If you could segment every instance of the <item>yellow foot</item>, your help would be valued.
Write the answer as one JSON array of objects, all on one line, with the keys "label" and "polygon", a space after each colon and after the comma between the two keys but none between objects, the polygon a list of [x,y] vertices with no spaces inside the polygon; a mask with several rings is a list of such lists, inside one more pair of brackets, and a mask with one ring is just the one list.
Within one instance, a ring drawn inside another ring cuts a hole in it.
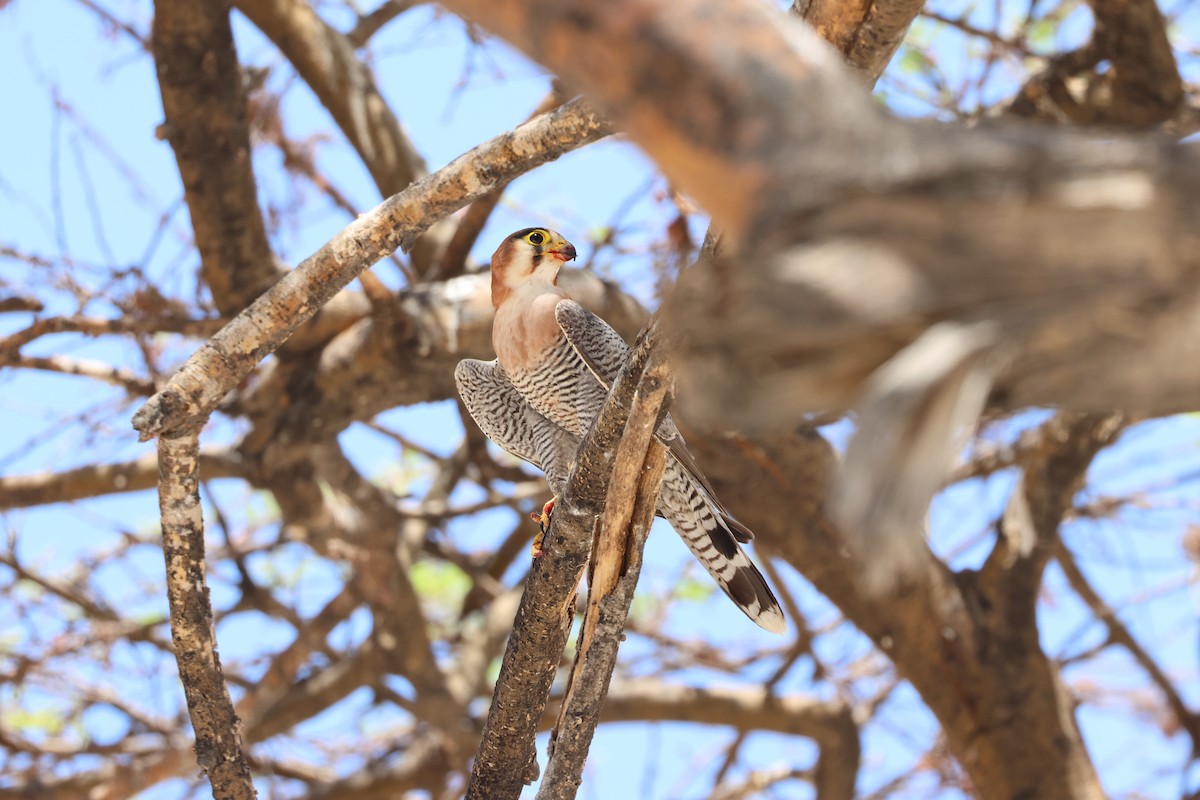
[{"label": "yellow foot", "polygon": [[531,547],[531,557],[534,559],[539,558],[543,553],[543,541],[550,524],[550,517],[558,497],[552,497],[543,507],[540,513],[535,511],[530,514],[531,519],[538,523],[540,531],[536,534]]}]

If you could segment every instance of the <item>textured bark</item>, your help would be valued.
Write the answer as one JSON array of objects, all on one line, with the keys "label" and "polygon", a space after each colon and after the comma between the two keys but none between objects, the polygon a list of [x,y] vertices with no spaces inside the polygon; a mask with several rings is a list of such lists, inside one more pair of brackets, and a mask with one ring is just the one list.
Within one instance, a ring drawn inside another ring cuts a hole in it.
[{"label": "textured bark", "polygon": [[161,131],[175,152],[202,264],[201,273],[218,308],[225,314],[235,314],[279,278],[267,239],[256,191],[241,75],[231,31],[229,1],[196,3],[185,0],[156,0],[152,40],[165,118]]},{"label": "textured bark", "polygon": [[851,2],[840,0],[795,0],[792,10],[811,25],[816,32],[842,54],[847,64],[859,72],[868,85],[872,85],[881,75],[895,53],[913,21],[924,5],[920,0],[858,0]]},{"label": "textured bark", "polygon": [[576,591],[592,546],[594,527],[602,514],[615,456],[633,399],[650,355],[646,340],[632,353],[581,444],[562,497],[558,501],[543,542],[543,552],[531,569],[501,665],[493,699],[475,758],[466,795],[469,800],[500,800],[518,797],[524,786],[538,778],[535,738],[574,617]]},{"label": "textured bark", "polygon": [[229,695],[216,646],[212,609],[206,580],[204,530],[199,497],[199,457],[198,434],[194,433],[159,438],[159,496],[162,524],[162,544],[166,563],[167,593],[170,609],[172,641],[194,731],[196,761],[211,781],[213,796],[219,800],[251,800],[257,796],[240,742],[239,722]]},{"label": "textured bark", "polygon": [[[537,795],[540,800],[572,800],[578,791],[588,753],[609,688],[642,563],[642,554],[656,511],[658,495],[666,463],[666,448],[653,437],[666,411],[666,402],[672,379],[659,353],[652,352],[631,404],[629,416],[617,448],[600,527],[589,559],[587,600],[574,664],[552,736],[546,771]],[[642,347],[653,347],[653,325]]]}]

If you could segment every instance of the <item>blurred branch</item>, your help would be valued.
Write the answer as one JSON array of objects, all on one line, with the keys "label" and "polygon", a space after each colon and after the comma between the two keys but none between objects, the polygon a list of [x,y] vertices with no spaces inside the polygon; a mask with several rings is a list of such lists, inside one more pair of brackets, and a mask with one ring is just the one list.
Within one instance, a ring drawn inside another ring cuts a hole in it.
[{"label": "blurred branch", "polygon": [[189,0],[156,0],[152,41],[165,119],[159,134],[172,144],[201,258],[201,273],[219,310],[225,314],[235,314],[279,278],[258,203],[242,79],[231,29],[229,1],[194,3]]},{"label": "blurred branch", "polygon": [[[22,508],[61,502],[69,502],[117,493],[139,491],[154,488],[158,480],[158,460],[156,454],[150,453],[136,460],[122,463],[92,465],[58,473],[45,472],[26,475],[0,476],[0,508]],[[206,479],[246,477],[245,468],[234,451],[226,449],[215,449],[200,453],[200,468]]]},{"label": "blurred branch", "polygon": [[[236,6],[274,43],[332,116],[369,171],[381,195],[386,198],[395,195],[427,175],[426,165],[378,89],[369,67],[357,58],[355,41],[328,25],[306,0],[236,0]],[[432,267],[451,235],[451,228],[438,217],[428,222],[420,238],[409,244],[416,272],[423,274]]]},{"label": "blurred branch", "polygon": [[1025,84],[1007,110],[1016,116],[1033,117],[1083,125],[1110,125],[1140,128],[1167,122],[1181,110],[1184,94],[1183,85],[1167,32],[1167,24],[1155,0],[1088,0],[1095,22],[1090,42],[1080,49],[1051,59],[1046,69]]},{"label": "blurred branch", "polygon": [[[1100,787],[1072,714],[1070,696],[1040,645],[1033,603],[1006,602],[1003,570],[991,581],[970,571],[952,573],[927,551],[917,576],[888,595],[874,596],[863,589],[863,560],[852,555],[827,513],[826,486],[838,456],[818,433],[801,430],[758,439],[692,435],[688,443],[730,511],[755,532],[759,540],[804,575],[893,661],[900,676],[909,681],[942,725],[948,746],[982,800],[1006,800],[1027,792],[1030,798],[1081,800],[1099,795]],[[1052,437],[1046,447],[1074,452],[1074,445]]]},{"label": "blurred branch", "polygon": [[614,684],[601,713],[603,723],[645,721],[677,721],[713,725],[728,725],[741,732],[766,731],[807,737],[817,743],[820,751],[814,775],[819,800],[849,800],[853,798],[860,757],[859,733],[852,710],[839,700],[822,700],[800,695],[777,695],[765,689],[715,686],[697,687],[678,685],[655,679],[637,679]]},{"label": "blurred branch", "polygon": [[362,48],[383,27],[393,19],[420,4],[423,0],[385,0],[372,11],[360,16],[353,29],[346,33],[346,37],[349,43],[356,49]]},{"label": "blurred branch", "polygon": [[241,746],[239,726],[217,653],[212,611],[206,579],[204,529],[199,497],[199,455],[198,433],[159,437],[158,451],[160,469],[159,494],[172,636],[179,672],[195,734],[196,761],[210,779],[214,797],[223,800],[250,800],[257,796]]},{"label": "blurred branch", "polygon": [[51,317],[37,319],[25,328],[0,340],[0,361],[11,357],[25,345],[44,336],[65,333],[78,333],[89,336],[95,336],[137,333],[167,332],[200,337],[209,336],[221,329],[223,321],[218,319],[188,318],[172,315],[155,317],[111,319],[79,316]]},{"label": "blurred branch", "polygon": [[98,360],[80,359],[58,355],[39,357],[17,355],[11,358],[0,361],[0,366],[39,370],[91,378],[125,389],[133,396],[150,396],[156,391],[152,381],[141,377],[130,370],[119,368]]},{"label": "blurred branch", "polygon": [[31,297],[11,296],[0,297],[0,313],[19,312],[41,312],[44,307],[41,301]]},{"label": "blurred branch", "polygon": [[220,400],[291,333],[360,272],[397,249],[410,246],[429,225],[512,178],[608,134],[608,125],[582,101],[574,101],[481,145],[357,219],[263,295],[190,358],[162,391],[150,399],[134,417],[134,425],[144,439],[186,426],[202,424]]},{"label": "blurred branch", "polygon": [[1022,609],[1022,615],[1033,613],[1045,566],[1057,551],[1060,526],[1084,480],[1095,455],[1118,438],[1126,423],[1123,415],[1084,415],[1061,412],[1037,429],[1036,443],[1025,458],[1021,477],[1006,507],[995,544],[979,574],[980,587],[995,602],[1004,601]]},{"label": "blurred branch", "polygon": [[1108,644],[1118,645],[1126,649],[1162,694],[1178,723],[1188,735],[1192,743],[1192,753],[1200,753],[1200,715],[1190,709],[1178,690],[1151,655],[1133,635],[1120,619],[1117,613],[1097,592],[1078,565],[1075,557],[1060,539],[1056,549],[1055,556],[1071,587],[1108,630]]}]

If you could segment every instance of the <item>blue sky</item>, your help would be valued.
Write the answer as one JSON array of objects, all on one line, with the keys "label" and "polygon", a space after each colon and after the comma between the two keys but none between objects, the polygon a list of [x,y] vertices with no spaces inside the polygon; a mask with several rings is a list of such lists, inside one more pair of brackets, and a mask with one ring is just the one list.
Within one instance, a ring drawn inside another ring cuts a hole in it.
[{"label": "blue sky", "polygon": [[[110,264],[137,265],[169,295],[192,299],[196,264],[172,151],[154,135],[161,118],[153,65],[132,39],[108,29],[81,6],[67,0],[15,0],[0,14],[0,100],[16,114],[0,135],[0,246],[74,263],[69,275],[92,290],[119,292],[132,278],[113,276]],[[1064,534],[1085,569],[1194,704],[1198,703],[1195,571],[1178,546],[1183,529],[1198,522],[1197,460],[1200,420],[1187,416],[1141,424],[1097,460],[1087,495],[1138,496],[1114,521],[1073,521]],[[406,14],[382,32],[371,48],[383,91],[432,169],[522,120],[550,88],[547,74],[494,40],[481,52],[470,51],[458,20],[423,6]],[[503,234],[530,224],[550,224],[581,246],[606,225],[622,226],[630,253],[601,252],[595,267],[653,305],[654,281],[647,249],[674,211],[661,197],[665,184],[631,144],[614,139],[584,149],[514,183],[475,249],[483,261]],[[12,370],[0,373],[0,475],[135,458],[152,447],[137,443],[127,420],[134,407],[117,391],[77,377]],[[105,599],[131,616],[163,614],[166,603],[144,589],[161,579],[154,493],[145,492],[0,515],[22,558],[50,573],[68,572],[129,533],[147,539],[121,563],[98,566],[93,579]],[[598,734],[581,796],[700,797],[733,733],[682,724],[605,726]],[[1120,705],[1083,706],[1080,724],[1111,792],[1167,797],[1179,794],[1179,770],[1187,755],[1183,737],[1162,736],[1151,722]],[[362,211],[380,200],[363,167],[344,145],[327,114],[251,25],[234,15],[239,51],[246,64],[273,67],[270,86],[285,89],[283,113],[291,137],[318,137],[318,165]],[[937,499],[932,512],[933,545],[961,567],[979,563],[989,546],[988,532],[1015,479],[1003,473],[958,487]],[[295,264],[345,225],[349,218],[309,189],[278,178],[278,156],[261,147],[255,157],[264,207],[302,211],[271,231],[272,245]],[[866,728],[862,791],[884,784],[934,741],[937,726],[911,690],[901,687],[888,702],[880,722]],[[278,581],[280,594],[304,613],[313,612],[338,589],[340,571],[298,545],[250,562],[257,577]],[[153,712],[170,715],[180,702],[172,664],[141,645],[116,651],[112,665],[79,675],[135,693]],[[729,653],[772,641],[718,596],[680,604],[668,617],[671,632],[703,637]],[[1103,635],[1053,567],[1044,585],[1041,618],[1044,645],[1050,653],[1079,653]],[[223,658],[252,670],[291,640],[289,629],[258,614],[229,617],[218,630]],[[446,403],[393,410],[379,420],[438,453],[451,451],[462,435],[457,413]],[[395,725],[398,721],[359,692],[302,727],[333,742]],[[664,594],[695,570],[677,537],[661,526],[649,545],[642,595]],[[62,271],[0,258],[0,286],[30,286],[55,315],[76,310]],[[341,436],[348,454],[369,476],[389,480],[399,472],[399,449],[361,425]],[[57,335],[30,345],[28,354],[64,353],[138,367],[140,355],[129,343]],[[1144,676],[1122,651],[1112,650],[1065,672],[1075,685],[1142,685]],[[808,740],[754,733],[745,748],[749,766],[807,765],[815,753]],[[43,638],[71,631],[72,620],[62,607],[49,606],[39,619],[16,619],[11,608],[0,608],[0,645],[20,648],[32,625]],[[974,44],[923,21],[915,34],[933,45],[940,69],[952,78],[969,71]],[[270,515],[268,504],[235,482],[217,482],[208,496],[239,526]],[[898,68],[880,90],[901,114],[928,115],[930,107],[902,90],[928,85],[923,74]],[[503,511],[449,526],[448,537],[481,546],[510,529],[514,515]],[[866,639],[843,624],[817,639],[818,654],[833,663],[867,650]],[[836,610],[791,572],[788,585],[816,627],[837,622]],[[867,691],[869,680],[840,686],[814,681],[803,660],[779,687],[794,692]],[[20,697],[0,688],[0,708],[58,709],[53,693],[30,686]],[[1079,8],[1046,44],[1049,53],[1086,39],[1087,14]],[[120,715],[100,709],[85,719],[86,733],[101,742],[122,735]],[[1016,63],[1003,66],[978,94],[984,101],[1004,96],[1020,73]],[[364,636],[370,621],[360,613],[331,637],[334,646],[350,648]],[[110,8],[148,31],[149,3],[113,0]],[[219,419],[205,432],[205,445],[236,441],[240,427]],[[231,602],[233,572],[217,569],[212,578],[215,604]],[[29,314],[0,314],[0,337],[30,323]],[[1174,29],[1181,41],[1198,41],[1194,9]],[[179,780],[145,793],[146,798],[178,798],[187,786]],[[771,658],[748,669],[743,682],[761,682],[779,662]],[[713,673],[696,667],[672,676],[687,683],[712,681]],[[404,467],[414,488],[427,478],[419,460]],[[386,263],[376,270],[389,285],[400,286],[400,274]],[[110,317],[116,309],[100,298],[83,310]],[[194,344],[161,343],[180,361]],[[1039,419],[1032,414],[994,435],[1006,435]],[[793,783],[779,797],[808,797],[805,787]],[[280,737],[266,748],[286,752],[297,740]],[[937,6],[954,17],[970,8],[946,2]],[[634,637],[624,652],[632,659],[646,646]],[[981,25],[990,22],[990,7],[971,12]],[[73,422],[83,415],[96,422],[94,433]],[[906,790],[913,797],[930,788],[918,781]],[[1002,3],[1001,14],[1015,17],[1017,4]],[[162,209],[175,209],[160,231]],[[73,111],[56,115],[56,101]],[[348,18],[330,15],[344,29]]]}]

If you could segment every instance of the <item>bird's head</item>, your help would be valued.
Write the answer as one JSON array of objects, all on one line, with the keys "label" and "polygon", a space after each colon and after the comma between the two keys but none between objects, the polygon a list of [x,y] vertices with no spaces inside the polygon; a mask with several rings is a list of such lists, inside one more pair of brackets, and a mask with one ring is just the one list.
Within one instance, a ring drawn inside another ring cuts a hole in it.
[{"label": "bird's head", "polygon": [[563,263],[576,258],[576,249],[560,233],[544,228],[526,228],[507,236],[493,255],[491,262],[492,290],[493,305],[498,308],[511,293],[522,286],[529,285],[539,288],[546,288],[556,285],[558,273]]}]

